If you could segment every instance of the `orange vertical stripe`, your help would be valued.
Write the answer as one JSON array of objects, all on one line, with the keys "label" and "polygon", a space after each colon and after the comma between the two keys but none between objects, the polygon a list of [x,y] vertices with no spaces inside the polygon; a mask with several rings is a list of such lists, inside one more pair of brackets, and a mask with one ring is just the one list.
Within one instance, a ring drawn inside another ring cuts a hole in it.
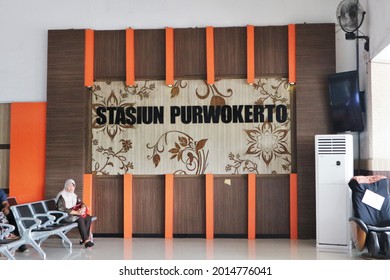
[{"label": "orange vertical stripe", "polygon": [[84,85],[87,87],[92,87],[93,85],[94,73],[94,31],[90,29],[86,29],[85,32],[85,80]]},{"label": "orange vertical stripe", "polygon": [[165,238],[173,238],[173,182],[174,178],[173,174],[166,174],[165,177]]},{"label": "orange vertical stripe", "polygon": [[124,238],[132,238],[132,181],[133,179],[132,174],[124,174],[124,195],[124,206],[123,204],[124,210],[124,214],[123,212],[124,218]]},{"label": "orange vertical stripe", "polygon": [[256,237],[256,174],[248,174],[248,239],[255,239]]},{"label": "orange vertical stripe", "polygon": [[134,31],[132,28],[128,28],[127,30],[126,28],[126,86],[130,86],[134,85],[135,81],[134,59]]},{"label": "orange vertical stripe", "polygon": [[254,49],[254,26],[252,25],[248,25],[247,28],[247,83],[249,84],[253,84],[255,76],[255,71],[254,58],[255,60],[254,54],[255,56]]},{"label": "orange vertical stripe", "polygon": [[25,203],[44,199],[45,195],[45,179],[46,157],[46,102],[29,102],[27,103],[11,103],[10,112],[10,143],[9,166],[9,196],[13,196],[17,198],[18,203]]},{"label": "orange vertical stripe", "polygon": [[166,32],[166,85],[171,86],[173,86],[174,82],[174,32],[173,28],[166,27]]},{"label": "orange vertical stripe", "polygon": [[289,79],[289,83],[291,83],[295,84],[296,82],[296,28],[295,24],[289,24],[288,27],[288,49]]},{"label": "orange vertical stripe", "polygon": [[92,197],[92,193],[93,179],[92,174],[84,174],[83,179],[83,192],[82,201],[88,206],[89,210],[89,214],[91,214],[91,216],[93,212]]},{"label": "orange vertical stripe", "polygon": [[214,61],[214,36],[213,27],[211,26],[207,26],[206,29],[206,54],[207,74],[207,84],[211,85],[214,84],[215,80]]},{"label": "orange vertical stripe", "polygon": [[298,199],[297,178],[297,174],[295,173],[291,173],[290,176],[290,239],[297,240],[298,238]]},{"label": "orange vertical stripe", "polygon": [[214,187],[213,174],[206,174],[206,239],[213,239],[214,237]]}]

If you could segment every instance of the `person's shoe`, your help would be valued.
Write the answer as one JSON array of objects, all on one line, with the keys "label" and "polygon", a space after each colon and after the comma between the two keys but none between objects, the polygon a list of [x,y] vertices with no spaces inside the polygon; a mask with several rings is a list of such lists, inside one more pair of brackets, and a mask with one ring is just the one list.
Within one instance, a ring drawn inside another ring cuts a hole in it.
[{"label": "person's shoe", "polygon": [[11,233],[6,237],[4,238],[7,239],[18,239],[20,238],[16,235],[12,233]]},{"label": "person's shoe", "polygon": [[94,246],[94,243],[90,241],[88,241],[84,244],[85,248],[86,248]]},{"label": "person's shoe", "polygon": [[22,245],[18,248],[18,252],[24,253],[22,252],[28,252],[29,251],[27,247],[25,246],[27,245]]}]

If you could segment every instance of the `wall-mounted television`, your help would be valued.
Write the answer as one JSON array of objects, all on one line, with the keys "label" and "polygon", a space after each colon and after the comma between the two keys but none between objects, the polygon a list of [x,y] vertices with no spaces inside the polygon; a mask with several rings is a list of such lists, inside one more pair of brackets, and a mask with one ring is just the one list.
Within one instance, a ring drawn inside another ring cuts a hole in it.
[{"label": "wall-mounted television", "polygon": [[352,71],[342,72],[328,75],[328,79],[330,100],[331,115],[334,132],[345,132],[347,131],[360,132],[364,130],[364,126],[362,106],[362,102],[359,90],[359,86],[358,71]]}]

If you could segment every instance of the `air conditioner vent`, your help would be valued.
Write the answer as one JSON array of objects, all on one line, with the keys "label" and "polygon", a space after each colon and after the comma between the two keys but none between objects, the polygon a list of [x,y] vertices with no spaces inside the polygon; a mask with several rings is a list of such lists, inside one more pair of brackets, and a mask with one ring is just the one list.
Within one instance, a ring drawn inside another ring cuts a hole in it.
[{"label": "air conditioner vent", "polygon": [[346,139],[343,137],[337,138],[334,137],[330,138],[322,138],[318,139],[317,144],[317,150],[318,154],[346,154]]}]

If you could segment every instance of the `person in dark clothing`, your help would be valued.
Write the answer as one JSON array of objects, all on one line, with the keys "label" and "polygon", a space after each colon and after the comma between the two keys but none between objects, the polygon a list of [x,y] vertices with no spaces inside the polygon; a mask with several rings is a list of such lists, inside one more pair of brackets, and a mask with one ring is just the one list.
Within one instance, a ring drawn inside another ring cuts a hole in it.
[{"label": "person in dark clothing", "polygon": [[[15,228],[15,230],[13,232],[15,235],[20,236],[16,222],[13,214],[10,208],[9,201],[8,203],[8,198],[4,190],[2,189],[0,189],[0,206],[1,212],[3,212],[7,219],[9,224],[13,225]],[[26,245],[21,245],[18,249],[19,252],[24,252],[28,251]]]}]

